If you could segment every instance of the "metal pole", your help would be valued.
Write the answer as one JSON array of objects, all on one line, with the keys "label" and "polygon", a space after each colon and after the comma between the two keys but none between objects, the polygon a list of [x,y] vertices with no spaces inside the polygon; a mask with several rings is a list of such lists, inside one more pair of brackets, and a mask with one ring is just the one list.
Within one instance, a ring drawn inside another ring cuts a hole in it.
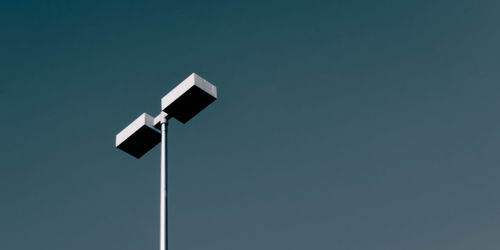
[{"label": "metal pole", "polygon": [[167,197],[167,179],[168,175],[167,168],[167,130],[168,122],[165,116],[161,121],[161,132],[162,136],[161,141],[161,194],[160,217],[160,250],[168,250],[168,213],[167,206],[168,202]]}]

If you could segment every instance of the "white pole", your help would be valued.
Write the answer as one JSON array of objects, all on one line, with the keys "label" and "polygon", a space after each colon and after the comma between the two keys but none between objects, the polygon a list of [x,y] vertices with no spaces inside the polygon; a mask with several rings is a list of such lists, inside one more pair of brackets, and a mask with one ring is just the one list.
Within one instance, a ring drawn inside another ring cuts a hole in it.
[{"label": "white pole", "polygon": [[168,174],[167,169],[167,150],[166,145],[167,141],[167,127],[168,123],[165,117],[161,119],[161,132],[162,136],[161,141],[161,194],[160,217],[160,250],[168,250],[168,213],[167,206],[168,202],[167,197],[167,178]]}]

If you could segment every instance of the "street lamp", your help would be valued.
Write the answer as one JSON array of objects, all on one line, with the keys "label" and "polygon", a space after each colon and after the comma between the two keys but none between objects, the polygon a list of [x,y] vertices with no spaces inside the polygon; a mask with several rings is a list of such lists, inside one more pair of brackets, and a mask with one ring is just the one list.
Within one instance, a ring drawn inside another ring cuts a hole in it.
[{"label": "street lamp", "polygon": [[168,241],[167,190],[167,163],[166,140],[168,120],[173,117],[183,123],[187,122],[217,98],[217,91],[216,87],[193,72],[192,74],[168,93],[161,100],[161,111],[158,116],[153,117],[145,113],[141,115],[120,132],[116,136],[115,146],[120,149],[133,156],[139,158],[161,142],[161,187],[160,210],[160,250],[168,250]]}]

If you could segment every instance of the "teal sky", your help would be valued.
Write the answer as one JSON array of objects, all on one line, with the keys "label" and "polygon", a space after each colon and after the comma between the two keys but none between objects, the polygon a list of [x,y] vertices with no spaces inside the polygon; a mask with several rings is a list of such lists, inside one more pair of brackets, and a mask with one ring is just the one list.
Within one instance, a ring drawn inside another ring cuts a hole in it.
[{"label": "teal sky", "polygon": [[0,250],[44,249],[57,250],[158,250],[159,241],[159,146],[138,160],[113,147],[115,135],[141,113],[159,114],[161,97],[194,71],[217,86],[219,99],[185,125],[173,120],[169,127],[169,196],[170,250],[273,250],[277,249],[348,250],[496,250],[500,248],[500,152],[500,28],[500,1],[387,1],[176,1],[1,1],[0,6],[0,109],[2,116],[0,134]]}]

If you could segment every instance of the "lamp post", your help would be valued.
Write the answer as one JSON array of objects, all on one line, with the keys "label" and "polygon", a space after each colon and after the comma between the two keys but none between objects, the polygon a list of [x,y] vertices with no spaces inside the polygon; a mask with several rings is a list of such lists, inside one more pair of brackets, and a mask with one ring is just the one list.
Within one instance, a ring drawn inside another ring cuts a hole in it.
[{"label": "lamp post", "polygon": [[187,122],[217,98],[217,91],[216,87],[196,74],[194,73],[187,78],[164,96],[161,100],[161,111],[159,115],[153,118],[153,117],[145,113],[141,115],[120,132],[116,136],[115,146],[120,149],[133,156],[139,158],[161,142],[161,169],[160,214],[160,250],[168,250],[168,221],[167,206],[168,202],[167,195],[167,178],[168,174],[167,163],[167,132],[168,120],[173,117],[183,123]]}]

